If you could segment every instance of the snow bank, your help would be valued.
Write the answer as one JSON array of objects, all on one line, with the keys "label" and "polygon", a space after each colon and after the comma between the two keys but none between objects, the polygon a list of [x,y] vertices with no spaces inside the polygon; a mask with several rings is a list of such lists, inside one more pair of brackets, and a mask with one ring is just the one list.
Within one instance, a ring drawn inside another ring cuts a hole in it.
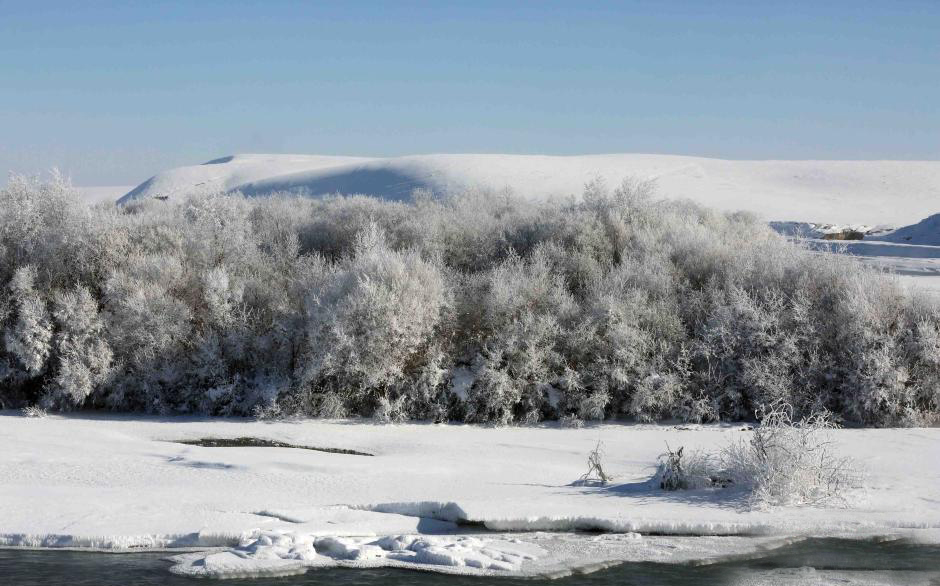
[{"label": "snow bank", "polygon": [[115,535],[93,535],[8,533],[0,535],[0,547],[50,548],[59,549],[85,549],[99,551],[130,551],[134,550],[151,551],[173,549],[206,548],[227,547],[239,542],[243,537],[242,532],[228,532],[202,531],[190,533],[172,534]]},{"label": "snow bank", "polygon": [[262,195],[276,191],[301,191],[314,195],[329,193],[363,193],[394,200],[406,199],[416,187],[444,193],[475,187],[499,190],[508,188],[524,198],[580,197],[585,183],[600,176],[613,186],[628,176],[656,180],[661,197],[683,198],[726,211],[750,210],[772,220],[805,220],[905,225],[936,212],[940,194],[940,161],[738,161],[667,155],[621,154],[577,156],[485,155],[457,155],[425,155],[389,158],[327,157],[296,155],[235,155],[203,165],[173,169],[157,174],[121,198],[122,203],[144,198],[175,197],[192,191],[240,191],[249,195]]},{"label": "snow bank", "polygon": [[228,550],[186,554],[171,557],[173,573],[197,577],[230,578],[272,576],[302,573],[308,568],[329,567],[366,568],[391,567],[451,574],[556,578],[599,570],[624,561],[654,561],[664,563],[686,563],[698,560],[717,560],[752,555],[796,542],[800,539],[721,537],[683,537],[641,536],[635,533],[590,535],[570,533],[485,534],[436,536],[406,534],[385,536],[380,538],[344,538],[318,537],[290,531],[265,531],[252,534],[238,546]]},{"label": "snow bank", "polygon": [[518,519],[493,519],[485,521],[484,525],[489,529],[500,531],[598,531],[620,533],[635,533],[663,535],[725,536],[762,535],[773,533],[772,526],[751,523],[739,523],[715,521],[666,521],[651,519],[614,519],[607,517],[577,516],[560,517],[550,516],[541,516]]},{"label": "snow bank", "polygon": [[444,502],[422,501],[420,502],[406,502],[384,503],[360,506],[359,509],[382,513],[390,513],[431,519],[454,523],[470,524],[483,522],[471,520],[466,512],[456,502]]},{"label": "snow bank", "polygon": [[770,526],[752,523],[734,523],[706,520],[666,521],[654,519],[632,518],[626,519],[587,515],[544,515],[521,517],[506,516],[473,518],[456,502],[401,502],[360,506],[359,509],[376,512],[400,514],[450,522],[457,524],[483,527],[489,530],[507,532],[556,531],[560,532],[581,531],[623,533],[638,533],[664,535],[765,535],[773,532]]}]

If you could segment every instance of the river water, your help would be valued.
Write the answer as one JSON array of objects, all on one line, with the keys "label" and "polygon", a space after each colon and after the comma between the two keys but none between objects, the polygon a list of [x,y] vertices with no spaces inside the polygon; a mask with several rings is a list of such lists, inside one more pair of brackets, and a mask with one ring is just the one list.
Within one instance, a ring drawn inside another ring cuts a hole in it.
[{"label": "river water", "polygon": [[[829,539],[811,539],[774,550],[761,556],[706,565],[686,565],[643,563],[627,563],[585,575],[575,575],[554,580],[442,575],[426,572],[386,569],[363,570],[341,569],[317,569],[300,576],[243,580],[227,580],[219,583],[225,586],[287,586],[319,584],[361,586],[534,586],[538,584],[604,586],[696,586],[713,584],[780,585],[855,584],[940,585],[940,546],[914,544],[902,541],[883,542]],[[4,586],[151,586],[172,586],[206,584],[207,580],[176,576],[168,572],[169,563],[162,559],[168,554],[114,554],[56,551],[0,550],[0,583]]]}]

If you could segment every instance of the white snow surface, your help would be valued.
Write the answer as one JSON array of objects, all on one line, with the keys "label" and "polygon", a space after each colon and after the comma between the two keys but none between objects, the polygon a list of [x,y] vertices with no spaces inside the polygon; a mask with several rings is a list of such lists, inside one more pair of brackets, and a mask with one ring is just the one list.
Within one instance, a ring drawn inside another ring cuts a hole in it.
[{"label": "white snow surface", "polygon": [[940,247],[940,212],[930,216],[913,225],[903,227],[889,233],[876,237],[875,239],[889,242],[905,244],[937,246]]},{"label": "white snow surface", "polygon": [[[80,415],[27,418],[16,412],[0,413],[0,546],[90,548],[116,550],[199,548],[208,550],[176,558],[174,572],[217,577],[297,573],[316,565],[419,567],[443,572],[554,575],[624,560],[686,561],[747,552],[805,535],[901,535],[927,542],[940,542],[940,429],[844,429],[833,433],[838,451],[859,461],[866,469],[865,489],[846,495],[850,507],[750,509],[738,492],[715,490],[663,493],[649,482],[665,445],[712,450],[751,432],[739,425],[690,426],[603,424],[574,429],[553,426],[496,428],[459,425],[378,425],[367,422],[304,420],[269,423],[246,420],[100,415]],[[376,455],[372,457],[288,448],[214,448],[180,444],[172,440],[249,436],[320,448],[345,448]],[[616,477],[609,486],[575,486],[597,441],[604,443],[605,467]],[[580,529],[611,532],[600,536],[570,533]]]},{"label": "white snow surface", "polygon": [[900,243],[884,241],[879,239],[851,241],[831,241],[810,238],[805,241],[809,247],[815,250],[849,255],[857,258],[859,262],[890,274],[901,281],[909,290],[934,296],[940,295],[940,246]]},{"label": "white snow surface", "polygon": [[468,568],[488,572],[519,572],[524,561],[533,561],[547,554],[542,548],[513,537],[501,538],[465,535],[432,536],[418,535],[390,535],[379,538],[369,537],[319,537],[299,530],[258,530],[248,536],[235,548],[220,552],[185,554],[172,558],[176,565],[170,570],[180,574],[202,577],[227,577],[294,573],[310,567],[337,565],[340,561],[352,566],[396,565],[406,567]]},{"label": "white snow surface", "polygon": [[624,154],[561,156],[486,154],[438,154],[383,158],[245,154],[226,157],[201,165],[177,168],[161,172],[125,195],[120,201],[124,203],[140,198],[171,197],[198,191],[240,191],[251,196],[286,190],[302,191],[314,195],[333,193],[359,193],[397,200],[406,199],[414,188],[426,188],[440,195],[469,188],[507,189],[525,198],[540,199],[580,196],[587,181],[600,177],[613,188],[626,177],[655,180],[661,197],[689,199],[725,211],[754,211],[766,219],[840,223],[908,225],[936,212],[940,196],[940,161],[738,161],[672,155]]},{"label": "white snow surface", "polygon": [[118,186],[76,186],[74,187],[81,200],[91,205],[101,203],[113,203],[115,202],[133,188],[133,186],[120,185]]},{"label": "white snow surface", "polygon": [[237,189],[248,183],[276,176],[285,175],[300,171],[312,172],[321,169],[333,168],[345,165],[368,161],[369,158],[336,156],[243,154],[223,157],[198,165],[175,168],[158,174],[126,193],[119,201],[123,203],[137,199],[144,199],[156,197],[175,197],[192,193],[228,191]]}]

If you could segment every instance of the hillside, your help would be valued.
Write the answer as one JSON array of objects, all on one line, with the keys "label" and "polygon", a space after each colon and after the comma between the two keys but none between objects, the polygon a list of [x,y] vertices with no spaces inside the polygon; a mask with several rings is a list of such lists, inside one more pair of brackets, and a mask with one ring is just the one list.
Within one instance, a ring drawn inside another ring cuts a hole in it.
[{"label": "hillside", "polygon": [[76,186],[75,189],[81,200],[89,204],[96,204],[104,202],[113,202],[120,197],[128,192],[133,186],[122,186]]},{"label": "hillside", "polygon": [[908,225],[936,212],[940,196],[940,161],[738,161],[667,155],[620,154],[577,156],[489,155],[424,155],[388,158],[378,158],[284,155],[234,155],[204,164],[167,170],[152,177],[122,197],[120,203],[152,197],[173,197],[192,191],[240,191],[248,195],[261,195],[282,190],[302,191],[315,195],[329,193],[363,193],[396,200],[406,199],[414,188],[427,188],[438,194],[474,187],[511,190],[522,197],[540,199],[580,195],[585,183],[599,176],[612,186],[629,176],[656,180],[659,195],[668,198],[685,198],[726,211],[749,210],[768,220],[795,220],[819,222]]},{"label": "hillside", "polygon": [[940,214],[934,214],[913,225],[906,226],[884,235],[876,239],[888,242],[904,244],[914,244],[932,246],[940,246]]}]

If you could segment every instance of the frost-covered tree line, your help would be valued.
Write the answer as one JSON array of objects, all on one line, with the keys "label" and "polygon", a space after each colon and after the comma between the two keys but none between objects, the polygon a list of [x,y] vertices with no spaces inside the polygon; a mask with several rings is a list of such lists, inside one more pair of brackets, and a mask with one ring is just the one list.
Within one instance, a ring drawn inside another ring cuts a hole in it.
[{"label": "frost-covered tree line", "polygon": [[532,204],[505,193],[474,191],[440,199],[419,191],[406,203],[363,197],[310,198],[284,194],[260,199],[218,194],[114,206],[86,207],[59,177],[45,183],[16,176],[0,193],[0,399],[2,407],[93,408],[164,413],[342,416],[508,423],[560,419],[570,422],[608,418],[711,420],[744,418],[783,400],[799,415],[828,411],[840,419],[871,425],[909,425],[934,420],[940,408],[940,309],[928,298],[909,294],[894,278],[864,268],[847,257],[816,254],[778,236],[749,214],[723,214],[685,202],[655,201],[648,183],[628,182],[613,190],[592,181],[579,200]]}]

